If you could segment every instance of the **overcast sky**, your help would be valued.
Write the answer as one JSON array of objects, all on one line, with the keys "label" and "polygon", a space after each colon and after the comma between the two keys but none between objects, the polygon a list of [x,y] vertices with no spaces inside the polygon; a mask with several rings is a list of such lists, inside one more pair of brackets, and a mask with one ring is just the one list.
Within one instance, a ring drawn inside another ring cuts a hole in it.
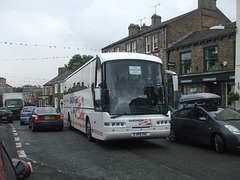
[{"label": "overcast sky", "polygon": [[[147,25],[151,25],[151,17],[155,12],[155,5],[160,4],[156,9],[156,13],[162,17],[162,22],[198,8],[198,0],[108,0],[0,0],[0,77],[6,78],[9,85],[14,86],[22,86],[26,84],[37,85],[42,85],[58,75],[58,67],[63,67],[74,54],[89,55],[95,55],[102,51],[100,49],[110,44],[127,36],[129,23],[140,24],[140,19]],[[232,21],[236,21],[236,0],[217,0],[217,7]]]}]

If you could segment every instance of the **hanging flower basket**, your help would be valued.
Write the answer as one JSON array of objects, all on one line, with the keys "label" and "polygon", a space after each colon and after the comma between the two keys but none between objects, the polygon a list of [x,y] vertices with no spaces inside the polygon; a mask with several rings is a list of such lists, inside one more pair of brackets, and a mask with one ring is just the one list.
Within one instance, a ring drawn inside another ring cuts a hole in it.
[{"label": "hanging flower basket", "polygon": [[228,95],[229,100],[234,101],[239,100],[239,94],[237,91],[236,93],[232,92]]}]

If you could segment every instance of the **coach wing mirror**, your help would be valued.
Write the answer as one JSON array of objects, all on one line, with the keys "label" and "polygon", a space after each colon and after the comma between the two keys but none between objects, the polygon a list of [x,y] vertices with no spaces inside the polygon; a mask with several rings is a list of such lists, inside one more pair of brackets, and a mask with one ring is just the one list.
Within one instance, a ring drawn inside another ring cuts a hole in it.
[{"label": "coach wing mirror", "polygon": [[97,101],[101,100],[101,92],[100,88],[95,88],[95,101]]},{"label": "coach wing mirror", "polygon": [[173,88],[174,92],[178,91],[178,76],[174,71],[166,70],[165,69],[165,73],[171,75],[172,76]]}]

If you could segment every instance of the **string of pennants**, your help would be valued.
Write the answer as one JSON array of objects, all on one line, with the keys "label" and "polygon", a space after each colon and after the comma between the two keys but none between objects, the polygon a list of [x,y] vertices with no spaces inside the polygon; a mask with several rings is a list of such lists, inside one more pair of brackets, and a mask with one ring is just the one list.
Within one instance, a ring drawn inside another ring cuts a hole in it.
[{"label": "string of pennants", "polygon": [[[49,60],[53,59],[51,60],[66,59],[64,58],[69,59],[70,59],[73,57],[71,56],[55,56],[51,57],[44,57],[38,58],[40,57],[36,58],[38,57],[32,58],[21,58],[9,59],[3,58],[5,59],[0,59],[0,61],[30,61],[45,60]],[[91,57],[91,55],[81,55],[79,54],[76,56],[81,57]]]},{"label": "string of pennants", "polygon": [[80,47],[64,46],[63,47],[54,45],[45,45],[37,44],[21,43],[5,42],[7,41],[3,42],[0,42],[0,46],[1,44],[4,45],[9,45],[14,46],[14,45],[18,46],[29,47],[39,47],[54,48],[52,49],[56,48],[60,48],[58,47],[69,50],[71,49],[80,50],[84,50],[97,51],[97,49],[93,48],[87,49],[89,48]]}]

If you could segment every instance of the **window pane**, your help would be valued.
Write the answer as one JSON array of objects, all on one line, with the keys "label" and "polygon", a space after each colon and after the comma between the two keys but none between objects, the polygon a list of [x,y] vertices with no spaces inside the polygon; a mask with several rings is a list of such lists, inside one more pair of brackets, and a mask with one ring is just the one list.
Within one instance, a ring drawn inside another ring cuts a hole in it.
[{"label": "window pane", "polygon": [[182,74],[192,73],[192,69],[191,58],[191,52],[186,52],[188,53],[182,53],[181,56],[181,60]]},{"label": "window pane", "polygon": [[207,71],[211,71],[218,70],[218,64],[219,66],[218,59],[218,47],[210,47],[212,48],[207,48],[205,51],[205,57],[206,61]]}]

